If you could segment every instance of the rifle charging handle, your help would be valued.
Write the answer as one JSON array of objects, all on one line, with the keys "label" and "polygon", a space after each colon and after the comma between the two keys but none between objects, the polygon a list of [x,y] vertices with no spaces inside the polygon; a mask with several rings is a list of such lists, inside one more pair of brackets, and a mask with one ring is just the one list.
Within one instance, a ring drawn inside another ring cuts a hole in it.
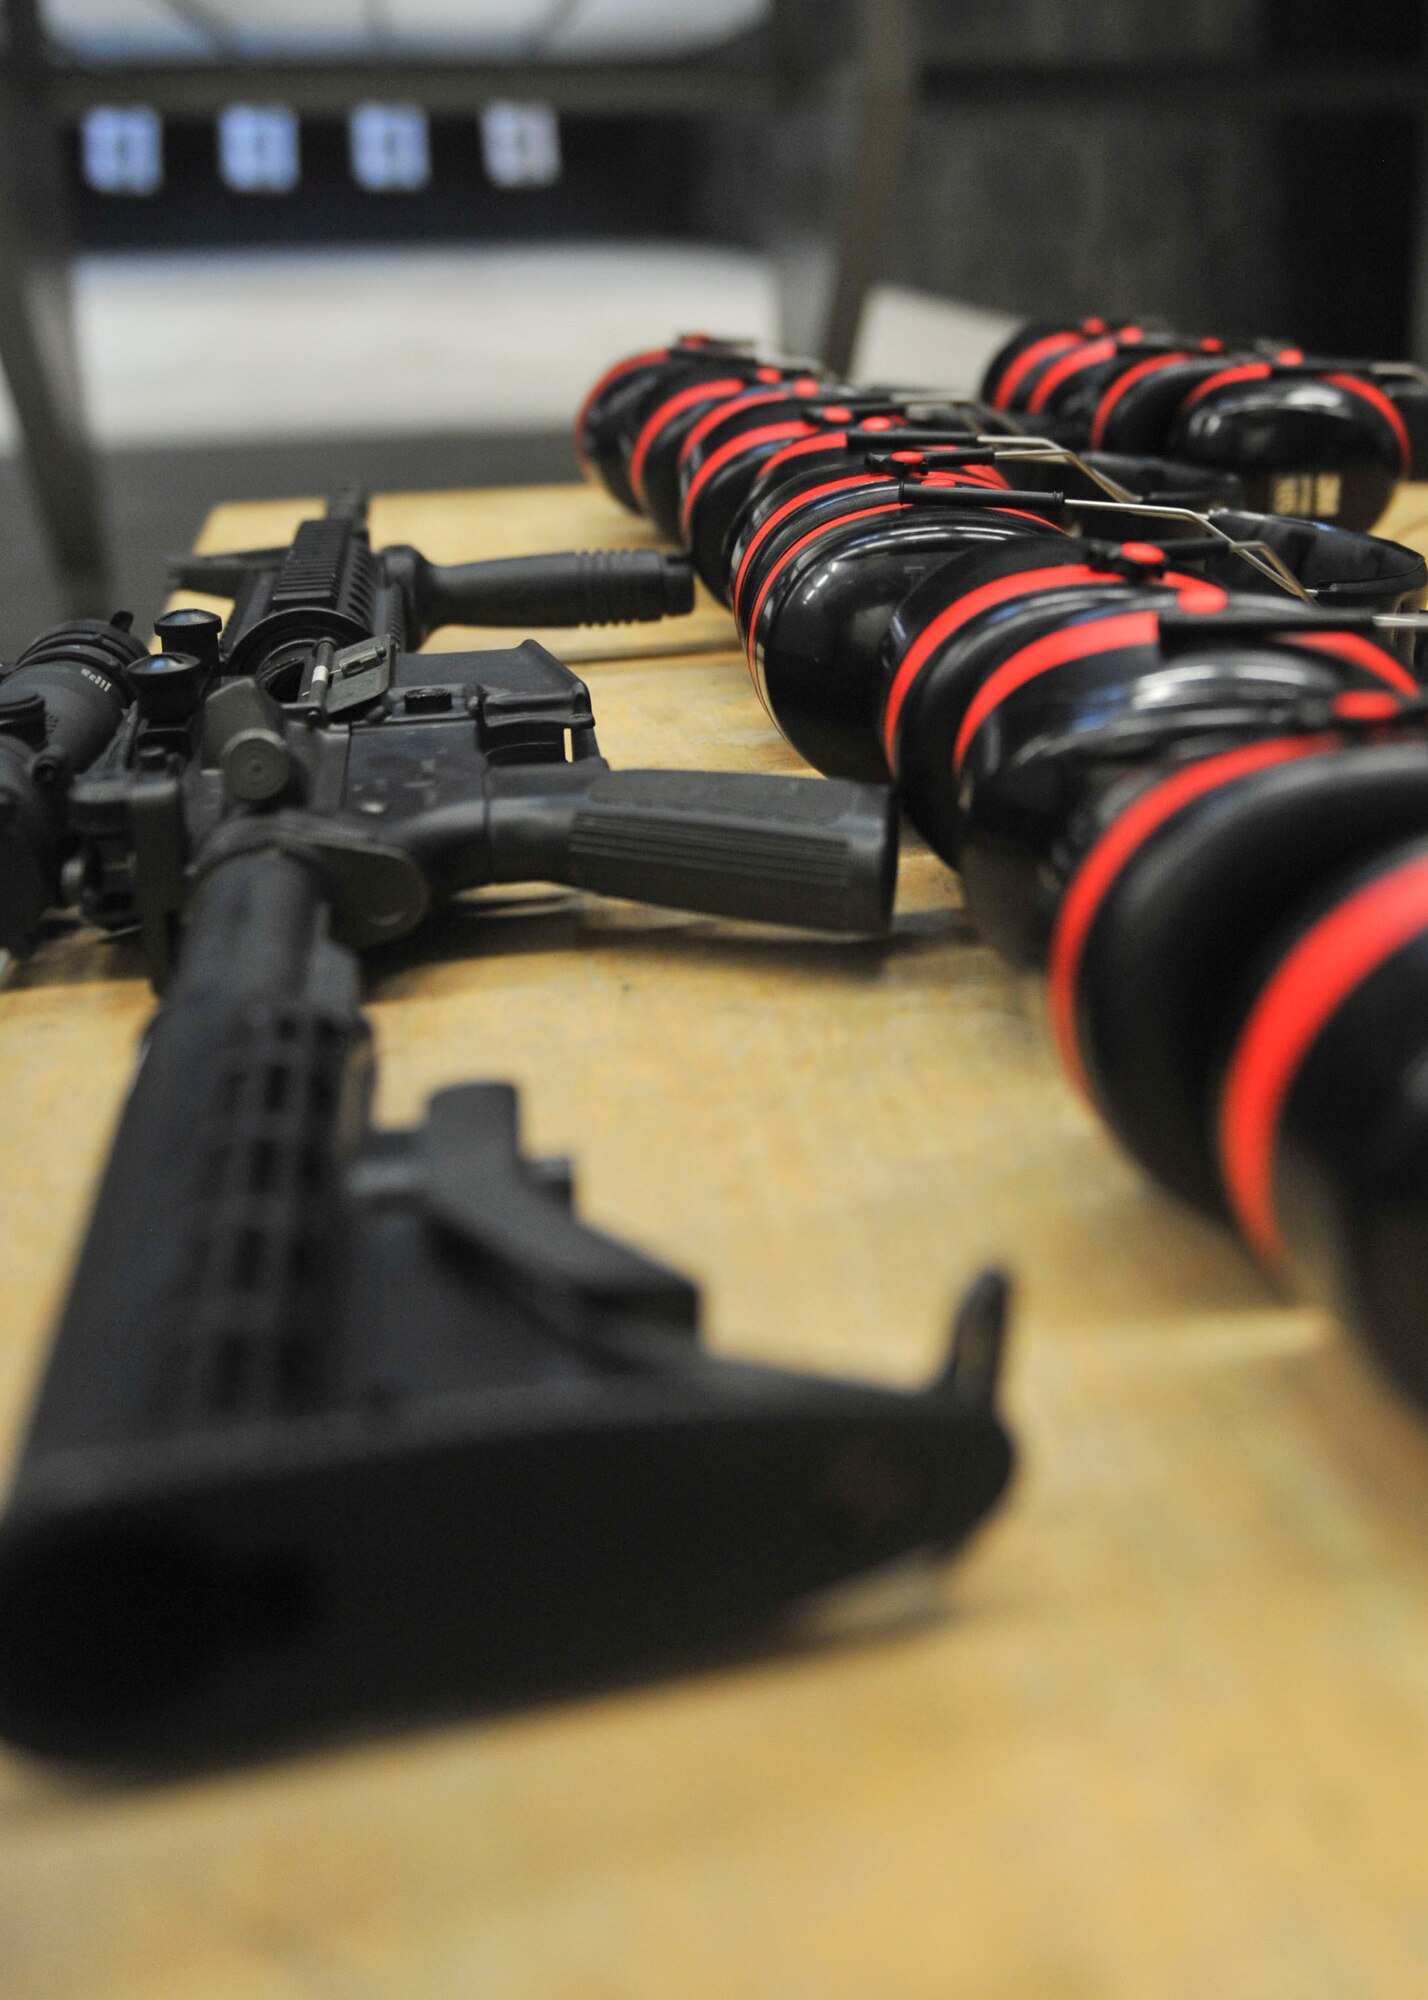
[{"label": "rifle charging handle", "polygon": [[282,708],[252,680],[241,677],[227,680],[203,701],[203,762],[221,770],[224,794],[230,804],[255,804],[277,797],[285,790],[293,773],[293,758],[283,732]]}]

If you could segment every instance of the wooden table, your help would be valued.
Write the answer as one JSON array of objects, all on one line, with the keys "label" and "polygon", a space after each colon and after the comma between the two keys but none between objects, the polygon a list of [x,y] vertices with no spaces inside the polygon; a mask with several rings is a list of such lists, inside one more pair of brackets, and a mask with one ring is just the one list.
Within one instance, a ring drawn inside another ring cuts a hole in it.
[{"label": "wooden table", "polygon": [[[1321,1315],[1278,1302],[1231,1241],[1161,1199],[1111,1146],[1054,1071],[1034,989],[1009,977],[970,932],[950,876],[916,848],[903,859],[896,933],[887,944],[838,944],[569,898],[444,922],[423,951],[370,970],[386,1120],[409,1120],[436,1086],[480,1075],[518,1080],[530,1144],[575,1154],[586,1212],[700,1278],[720,1349],[903,1382],[931,1368],[954,1290],[988,1256],[1010,1259],[1022,1284],[1008,1399],[1025,1458],[1010,1504],[950,1571],[854,1592],[777,1655],[679,1681],[153,1789],[94,1789],[13,1762],[0,1765],[0,1994],[13,2000],[733,2000],[1355,2000],[1428,1991],[1428,1428],[1398,1405]],[[151,1001],[132,948],[65,935],[48,943],[0,999],[0,1249],[5,1277],[0,1416],[14,1434]],[[709,606],[674,654],[661,630],[579,638],[611,761],[796,769],[757,706],[721,614]],[[381,499],[374,539],[412,540],[437,558],[641,539],[645,531],[591,493],[560,488]],[[285,538],[303,507],[222,508],[202,544],[216,548]],[[1395,519],[1428,547],[1428,490],[1402,495]]]}]

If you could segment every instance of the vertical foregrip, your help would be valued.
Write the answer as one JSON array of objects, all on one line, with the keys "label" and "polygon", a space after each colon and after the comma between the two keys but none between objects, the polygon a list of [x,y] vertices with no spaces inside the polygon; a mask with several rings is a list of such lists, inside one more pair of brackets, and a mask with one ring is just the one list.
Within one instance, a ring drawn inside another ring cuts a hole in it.
[{"label": "vertical foregrip", "polygon": [[365,1113],[369,1033],[358,1008],[355,960],[330,942],[321,883],[303,863],[268,850],[222,862],[197,887],[176,972],[150,1030],[104,1173],[35,1414],[26,1456],[311,1405],[322,1394],[332,1263],[340,1255],[338,1190],[342,1157]]},{"label": "vertical foregrip", "polygon": [[687,613],[694,607],[694,572],[687,556],[654,550],[571,551],[530,557],[495,559],[454,566],[421,564],[419,596],[423,624],[428,631],[450,623],[497,626],[529,624],[556,626],[650,621]]}]

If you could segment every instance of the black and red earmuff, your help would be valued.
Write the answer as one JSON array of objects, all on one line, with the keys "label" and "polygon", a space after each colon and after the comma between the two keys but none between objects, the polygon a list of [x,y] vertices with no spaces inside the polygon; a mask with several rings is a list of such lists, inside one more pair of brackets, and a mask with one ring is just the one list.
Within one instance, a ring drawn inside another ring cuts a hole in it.
[{"label": "black and red earmuff", "polygon": [[1387,846],[1371,861],[1329,881],[1290,921],[1253,968],[1213,1106],[1213,1127],[1223,1185],[1236,1224],[1261,1261],[1308,1292],[1329,1298],[1398,1385],[1428,1403],[1428,1127],[1428,1034],[1428,841],[1421,834],[1407,844]]},{"label": "black and red earmuff", "polygon": [[1008,495],[1012,483],[998,470],[992,452],[970,440],[942,441],[934,450],[897,443],[895,450],[869,450],[861,439],[855,446],[809,464],[801,459],[781,467],[773,459],[758,477],[731,528],[726,548],[726,597],[743,633],[749,629],[753,604],[769,568],[804,531],[821,520],[835,500],[839,510],[855,502],[837,498],[893,482],[905,496],[915,483],[937,492],[994,490]]},{"label": "black and red earmuff", "polygon": [[[757,483],[729,533],[730,592],[757,691],[785,735],[818,769],[843,775],[886,776],[886,752],[879,726],[883,676],[881,642],[896,604],[942,558],[1036,536],[1046,539],[1103,493],[1106,473],[1180,510],[1234,484],[1151,460],[1073,460],[1062,453],[1025,450],[1025,441],[911,444],[912,431],[885,439],[858,470],[826,465]],[[1094,518],[1112,533],[1135,522],[1139,503],[1122,508],[1101,500]]]},{"label": "black and red earmuff", "polygon": [[[910,814],[931,844],[954,866],[959,858],[962,789],[976,774],[963,768],[984,714],[1001,707],[983,687],[1017,689],[1053,666],[1069,666],[1085,646],[1093,663],[1098,641],[1071,629],[1111,596],[1121,600],[1128,581],[1173,582],[1177,606],[1198,616],[1241,607],[1238,637],[1304,625],[1311,616],[1366,614],[1336,639],[1323,632],[1305,644],[1337,647],[1346,665],[1355,654],[1368,674],[1367,689],[1385,683],[1405,699],[1414,693],[1415,613],[1428,593],[1428,569],[1419,555],[1392,542],[1315,523],[1213,509],[1203,520],[1217,532],[1198,536],[1193,522],[1165,522],[1187,538],[1160,543],[1067,541],[1056,553],[1030,555],[1018,548],[948,566],[908,596],[889,623],[880,727],[884,757],[903,790]],[[1297,594],[1265,593],[1267,575],[1253,568],[1265,555],[1281,564]],[[1011,724],[1011,713],[997,713],[991,742],[1000,744]],[[1268,697],[1288,698],[1275,672],[1262,683]],[[1132,508],[1099,511],[1096,519],[1133,520]],[[1086,517],[1085,503],[1068,503],[1066,518]],[[1146,686],[1139,698],[1164,700],[1164,688]],[[1378,615],[1402,622],[1383,630],[1369,621]],[[1052,684],[1057,698],[1074,683],[1063,676]],[[977,691],[978,711],[968,720],[970,690]],[[1012,661],[1035,641],[1041,650]]]},{"label": "black and red earmuff", "polygon": [[803,382],[790,385],[783,402],[755,403],[752,397],[733,401],[687,438],[680,460],[680,538],[693,556],[697,572],[715,597],[728,603],[738,563],[736,546],[744,532],[756,491],[756,512],[764,511],[780,487],[814,472],[862,468],[877,445],[908,437],[964,440],[963,432],[913,426],[907,412],[889,407],[880,397],[871,410],[858,407],[861,399],[846,393],[832,398],[825,387],[810,395]]},{"label": "black and red earmuff", "polygon": [[791,381],[816,382],[824,380],[810,363],[764,356],[750,345],[691,335],[665,349],[655,349],[617,364],[596,383],[582,406],[575,427],[576,455],[587,475],[597,478],[620,503],[655,520],[668,540],[678,539],[678,456],[689,431],[714,407],[750,393],[763,394]]},{"label": "black and red earmuff", "polygon": [[1428,467],[1428,378],[1407,366],[1307,358],[1301,350],[1272,343],[1229,350],[1219,339],[1095,322],[1076,327],[1034,324],[1010,341],[985,372],[982,392],[996,408],[1081,447],[1138,453],[1156,452],[1233,472],[1245,482],[1247,504],[1257,511],[1300,515],[1367,529],[1382,511],[1395,481]]},{"label": "black and red earmuff", "polygon": [[696,410],[680,413],[665,424],[651,442],[645,462],[643,493],[646,509],[664,537],[688,547],[690,514],[705,488],[730,462],[751,453],[763,455],[810,432],[804,413],[811,402],[834,403],[843,386],[813,372],[776,370],[770,365],[737,391]]},{"label": "black and red earmuff", "polygon": [[1368,529],[1384,510],[1398,480],[1410,476],[1414,455],[1404,416],[1382,387],[1365,374],[1255,358],[1226,366],[1193,385],[1173,415],[1164,438],[1164,448],[1173,455],[1236,472],[1244,482],[1247,502],[1254,511],[1293,514],[1335,521],[1348,528]]},{"label": "black and red earmuff", "polygon": [[[1062,381],[1075,377],[1084,367],[1096,368],[1113,357],[1121,341],[1143,341],[1146,331],[1132,323],[1112,323],[1097,315],[1074,321],[1034,321],[1017,330],[997,352],[984,371],[979,394],[989,406],[1000,413],[1026,412],[1035,396],[1042,407]],[[1052,374],[1050,388],[1043,386]]]},{"label": "black and red earmuff", "polygon": [[1089,408],[1078,413],[1089,449],[1132,454],[1163,451],[1177,415],[1189,395],[1226,368],[1220,342],[1187,344],[1176,343],[1149,352],[1125,355],[1125,364],[1107,372]]},{"label": "black and red earmuff", "polygon": [[888,477],[868,465],[865,453],[853,459],[841,450],[815,453],[812,465],[801,459],[778,467],[773,459],[759,475],[730,532],[721,595],[732,611],[743,635],[747,633],[752,610],[769,567],[788,542],[818,522],[820,504],[837,503],[838,510],[859,503],[851,497],[888,486]]},{"label": "black and red earmuff", "polygon": [[1153,334],[1133,325],[1055,360],[1036,379],[1016,413],[1025,426],[1049,425],[1060,437],[1094,448],[1153,453],[1164,450],[1164,430],[1157,434],[1141,426],[1137,444],[1130,443],[1131,427],[1123,424],[1119,436],[1109,435],[1101,413],[1118,408],[1123,397],[1156,380],[1162,372],[1189,385],[1225,366],[1221,342],[1213,338],[1183,339],[1175,334]]},{"label": "black and red earmuff", "polygon": [[1209,1113],[1216,1076],[1248,971],[1278,927],[1330,874],[1428,829],[1428,748],[1421,740],[1344,746],[1352,739],[1332,727],[1260,736],[1130,773],[1102,797],[1057,904],[1046,955],[1049,1017],[1064,1067],[1125,1146],[1163,1185],[1202,1210],[1227,1214]]},{"label": "black and red earmuff", "polygon": [[962,551],[1033,537],[1062,539],[1049,515],[1034,512],[1040,496],[1013,492],[967,468],[915,485],[889,474],[813,499],[751,553],[740,587],[740,622],[751,673],[766,708],[788,740],[819,770],[880,780],[888,778],[878,732],[882,645],[893,611],[915,581]]},{"label": "black and red earmuff", "polygon": [[673,395],[688,394],[694,400],[719,392],[710,386],[723,381],[741,386],[762,360],[749,345],[695,334],[684,336],[669,346],[650,349],[617,362],[599,378],[588,393],[575,419],[574,436],[576,458],[586,476],[596,479],[622,505],[634,512],[643,511],[638,489],[630,475],[631,454],[652,409],[660,407]]},{"label": "black and red earmuff", "polygon": [[[1096,717],[1124,701],[1127,690],[1161,664],[1158,614],[1170,604],[1206,613],[1224,608],[1227,593],[1197,575],[1171,567],[1166,551],[1153,544],[1105,544],[1067,537],[1047,547],[1021,542],[989,555],[963,556],[939,569],[899,605],[889,626],[881,723],[883,749],[912,823],[949,866],[961,865],[969,799],[1016,748],[1048,726],[1057,734],[1078,711]],[[1054,828],[1064,805],[1058,790],[1040,802],[1039,821]]]},{"label": "black and red earmuff", "polygon": [[685,467],[692,454],[703,460],[705,439],[731,415],[748,416],[752,427],[779,419],[762,414],[802,394],[832,396],[837,387],[806,367],[788,368],[765,362],[737,389],[724,388],[718,396],[681,405],[672,400],[668,408],[650,413],[641,441],[640,492],[644,509],[667,541],[683,544],[682,500],[685,484]]},{"label": "black and red earmuff", "polygon": [[[836,481],[870,480],[881,476],[879,458],[897,450],[957,449],[990,458],[978,445],[976,434],[961,424],[931,422],[932,414],[909,401],[899,408],[880,396],[811,405],[803,411],[807,434],[777,446],[770,454],[756,453],[731,466],[721,489],[717,516],[694,505],[690,539],[712,595],[738,612],[738,582],[746,570],[750,546],[765,539],[772,520],[786,520],[802,497]],[[715,541],[721,530],[724,540],[716,552]]]}]

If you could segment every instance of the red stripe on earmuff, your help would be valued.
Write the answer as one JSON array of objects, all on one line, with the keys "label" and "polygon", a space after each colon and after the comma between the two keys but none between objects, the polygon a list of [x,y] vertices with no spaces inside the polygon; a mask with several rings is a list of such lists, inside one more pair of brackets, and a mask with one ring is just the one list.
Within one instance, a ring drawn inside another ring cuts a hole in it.
[{"label": "red stripe on earmuff", "polygon": [[[740,593],[749,562],[758,546],[781,519],[809,505],[821,496],[882,483],[889,475],[866,472],[817,487],[786,502],[762,527],[742,560],[732,593],[736,613]],[[787,551],[767,578],[745,629],[746,644],[751,672],[754,660],[754,630],[768,590],[789,560],[813,537],[810,533]],[[941,490],[960,485],[974,485],[982,491],[987,481],[972,476],[972,470],[934,474],[923,484],[934,484]],[[814,534],[872,512],[887,511],[883,508],[861,510],[857,513],[841,513],[821,524]],[[990,513],[1017,514],[1019,510],[1007,508],[991,508]],[[1040,522],[1040,517],[1028,515],[1019,517]],[[995,475],[996,485],[1006,485],[999,475]],[[888,504],[900,506],[904,503],[899,501]]]},{"label": "red stripe on earmuff", "polygon": [[[835,493],[883,483],[884,476],[863,471],[818,485],[781,504],[763,523],[751,540],[741,561],[733,583],[731,597],[736,610],[749,565],[758,551],[780,524],[791,515]],[[778,453],[768,462],[773,465],[785,453]],[[789,449],[796,451],[803,447],[797,445]]]},{"label": "red stripe on earmuff", "polygon": [[818,432],[807,438],[785,447],[771,456],[764,469],[765,473],[794,458],[810,454],[819,449],[839,449],[847,447],[848,433],[844,431],[829,432]]},{"label": "red stripe on earmuff", "polygon": [[1291,628],[1276,636],[1292,646],[1305,646],[1325,652],[1365,671],[1386,682],[1400,692],[1416,698],[1423,692],[1418,681],[1404,665],[1384,648],[1358,634],[1348,633],[1296,632]]},{"label": "red stripe on earmuff", "polygon": [[[1375,690],[1349,690],[1336,695],[1332,702],[1333,713],[1337,718],[1364,721],[1387,721],[1401,714],[1402,706],[1393,695]],[[1374,732],[1376,739],[1382,732]]]},{"label": "red stripe on earmuff", "polygon": [[1066,331],[1044,336],[1022,352],[1009,366],[995,390],[991,399],[993,408],[1007,410],[1017,389],[1028,374],[1042,361],[1084,343],[1081,333]]},{"label": "red stripe on earmuff", "polygon": [[1340,1008],[1369,976],[1428,927],[1428,861],[1419,857],[1353,893],[1320,918],[1286,953],[1262,990],[1239,1035],[1228,1069],[1219,1115],[1220,1164],[1227,1195],[1241,1229],[1253,1249],[1267,1263],[1281,1262],[1284,1250],[1275,1203],[1274,1166],[1280,1120],[1296,1078],[1315,1042]]},{"label": "red stripe on earmuff", "polygon": [[1124,577],[1081,565],[1071,564],[1034,570],[1020,571],[978,587],[940,613],[918,634],[900,663],[884,700],[883,745],[890,771],[896,771],[897,727],[909,690],[929,658],[945,639],[984,611],[1023,595],[1058,587],[1074,587],[1097,582],[1124,583]]},{"label": "red stripe on earmuff", "polygon": [[980,726],[1001,703],[1028,682],[1053,669],[1102,651],[1113,652],[1153,643],[1158,635],[1158,617],[1154,611],[1144,610],[1091,620],[1043,635],[1012,654],[979,688],[963,719],[953,751],[952,770],[958,776],[967,751]]},{"label": "red stripe on earmuff", "polygon": [[787,420],[782,423],[762,426],[739,434],[714,450],[703,460],[684,494],[680,515],[682,530],[687,537],[694,503],[711,478],[733,460],[762,445],[806,434],[808,427],[802,420]]},{"label": "red stripe on earmuff", "polygon": [[1401,413],[1388,396],[1375,384],[1351,373],[1333,373],[1325,376],[1325,380],[1365,400],[1387,421],[1394,435],[1400,458],[1400,477],[1409,477],[1412,461],[1412,450],[1408,432]]},{"label": "red stripe on earmuff", "polygon": [[677,463],[681,473],[690,456],[713,428],[727,416],[770,402],[786,400],[786,389],[781,386],[776,389],[761,387],[729,398],[694,424],[682,443]]},{"label": "red stripe on earmuff", "polygon": [[641,427],[631,454],[629,465],[630,484],[637,498],[644,504],[644,473],[646,458],[660,431],[684,411],[712,399],[723,400],[748,386],[743,377],[730,377],[701,382],[687,387],[663,401]]},{"label": "red stripe on earmuff", "polygon": [[1330,745],[1339,739],[1327,737],[1271,739],[1201,760],[1168,776],[1132,801],[1085,854],[1064,891],[1057,914],[1048,959],[1048,1009],[1053,1037],[1067,1075],[1089,1100],[1094,1096],[1080,1047],[1077,1026],[1077,990],[1086,943],[1104,901],[1130,861],[1156,831],[1194,800],[1256,771]]},{"label": "red stripe on earmuff", "polygon": [[1195,386],[1179,407],[1182,414],[1217,389],[1243,382],[1266,379],[1274,372],[1268,362],[1249,362],[1220,370]]},{"label": "red stripe on earmuff", "polygon": [[585,397],[577,413],[574,429],[577,455],[583,466],[586,462],[579,443],[590,409],[600,394],[623,376],[635,370],[670,358],[672,352],[666,348],[641,353],[614,364],[600,376]]},{"label": "red stripe on earmuff", "polygon": [[1092,449],[1100,449],[1109,417],[1124,394],[1139,381],[1172,365],[1197,358],[1188,352],[1171,352],[1141,361],[1119,376],[1108,387],[1097,404],[1089,434],[1089,444]]},{"label": "red stripe on earmuff", "polygon": [[1063,383],[1083,371],[1113,357],[1117,351],[1118,343],[1115,337],[1107,336],[1088,343],[1054,362],[1038,382],[1028,401],[1027,408],[1030,413],[1041,413],[1050,398]]},{"label": "red stripe on earmuff", "polygon": [[[922,453],[909,453],[905,455],[907,463],[918,463],[926,468],[919,483],[926,486],[943,487],[950,485],[975,485],[991,488],[1007,489],[1010,483],[995,467],[973,466],[966,465],[948,469],[938,469],[935,459],[929,463]],[[893,459],[903,459],[903,454],[893,453]]]},{"label": "red stripe on earmuff", "polygon": [[760,684],[755,665],[756,633],[759,618],[773,584],[798,554],[822,536],[851,522],[891,511],[899,511],[905,503],[895,500],[873,507],[856,510],[820,524],[803,536],[788,549],[770,572],[759,593],[746,630],[746,655],[751,676],[760,699],[767,709],[766,691]]}]

